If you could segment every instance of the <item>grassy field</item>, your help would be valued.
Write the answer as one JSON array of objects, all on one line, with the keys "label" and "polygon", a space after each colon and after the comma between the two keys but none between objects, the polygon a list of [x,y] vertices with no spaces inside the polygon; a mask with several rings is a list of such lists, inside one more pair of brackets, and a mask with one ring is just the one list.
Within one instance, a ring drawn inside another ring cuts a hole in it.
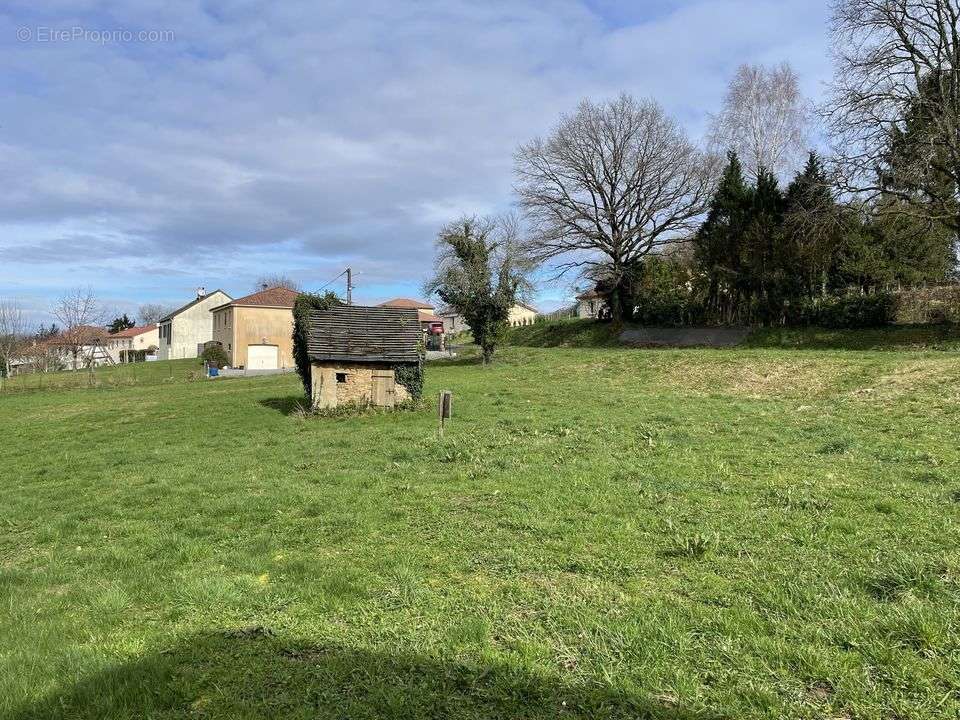
[{"label": "grassy field", "polygon": [[105,389],[129,386],[165,384],[174,382],[203,381],[202,361],[191,359],[189,360],[159,361],[112,365],[83,370],[42,373],[25,373],[0,381],[0,398],[5,393],[31,392],[72,389]]},{"label": "grassy field", "polygon": [[960,710],[960,354],[947,351],[702,350],[542,349],[505,348],[490,369],[462,360],[427,368],[428,395],[453,389],[455,418],[441,441],[432,409],[332,418],[301,416],[296,376],[196,382],[177,381],[0,395],[2,498],[0,528],[0,718],[651,717],[681,720],[716,718],[954,718]]}]

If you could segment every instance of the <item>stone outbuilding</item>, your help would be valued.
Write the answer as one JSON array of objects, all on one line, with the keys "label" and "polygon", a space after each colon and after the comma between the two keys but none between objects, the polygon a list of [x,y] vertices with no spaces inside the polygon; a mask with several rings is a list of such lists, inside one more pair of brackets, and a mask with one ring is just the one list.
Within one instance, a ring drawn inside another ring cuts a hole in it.
[{"label": "stone outbuilding", "polygon": [[326,310],[311,311],[307,344],[311,370],[311,400],[314,408],[331,408],[346,404],[391,407],[419,394],[422,368],[420,347],[421,339],[420,325],[416,309],[338,305]]}]

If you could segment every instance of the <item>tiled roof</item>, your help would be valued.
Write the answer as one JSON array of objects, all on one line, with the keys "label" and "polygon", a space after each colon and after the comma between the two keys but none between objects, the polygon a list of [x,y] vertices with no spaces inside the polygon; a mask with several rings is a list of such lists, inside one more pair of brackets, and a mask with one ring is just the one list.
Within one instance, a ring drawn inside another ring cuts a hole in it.
[{"label": "tiled roof", "polygon": [[157,328],[157,324],[148,324],[148,325],[129,328],[120,331],[116,333],[111,334],[110,337],[117,338],[130,338],[153,331]]},{"label": "tiled roof", "polygon": [[408,298],[395,298],[379,304],[379,307],[385,307],[411,309],[426,309],[433,310],[434,306],[427,302]]},{"label": "tiled roof", "polygon": [[420,324],[415,310],[392,308],[339,305],[326,310],[311,311],[308,338],[308,354],[313,361],[377,362],[416,362],[420,359],[418,345],[421,338]]},{"label": "tiled roof", "polygon": [[212,309],[216,310],[229,306],[252,306],[275,307],[293,308],[295,302],[300,293],[297,291],[282,287],[273,287],[236,299]]}]

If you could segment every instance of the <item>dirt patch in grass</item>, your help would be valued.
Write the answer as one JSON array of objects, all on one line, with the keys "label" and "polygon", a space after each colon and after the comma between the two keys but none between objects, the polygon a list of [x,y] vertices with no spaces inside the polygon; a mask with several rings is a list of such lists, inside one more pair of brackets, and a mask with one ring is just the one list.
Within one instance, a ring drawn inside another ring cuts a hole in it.
[{"label": "dirt patch in grass", "polygon": [[674,363],[664,369],[662,380],[671,386],[701,394],[719,393],[748,398],[760,398],[821,395],[833,388],[842,378],[841,368],[828,365],[821,361],[801,359],[791,360],[758,358],[710,363],[683,361]]},{"label": "dirt patch in grass", "polygon": [[919,393],[924,394],[935,392],[943,399],[955,402],[960,401],[960,361],[953,359],[946,360],[936,359],[926,359],[906,363],[897,367],[892,371],[881,375],[868,385],[855,390],[850,394],[855,398],[869,400],[891,400]]}]

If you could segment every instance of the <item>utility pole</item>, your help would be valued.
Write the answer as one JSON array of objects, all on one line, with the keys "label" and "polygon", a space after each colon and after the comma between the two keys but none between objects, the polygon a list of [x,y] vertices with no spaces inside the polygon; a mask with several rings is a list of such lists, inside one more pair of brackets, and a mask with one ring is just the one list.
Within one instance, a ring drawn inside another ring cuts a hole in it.
[{"label": "utility pole", "polygon": [[346,281],[347,303],[348,305],[352,305],[352,291],[353,287],[352,280],[352,270],[349,266],[346,269]]}]

